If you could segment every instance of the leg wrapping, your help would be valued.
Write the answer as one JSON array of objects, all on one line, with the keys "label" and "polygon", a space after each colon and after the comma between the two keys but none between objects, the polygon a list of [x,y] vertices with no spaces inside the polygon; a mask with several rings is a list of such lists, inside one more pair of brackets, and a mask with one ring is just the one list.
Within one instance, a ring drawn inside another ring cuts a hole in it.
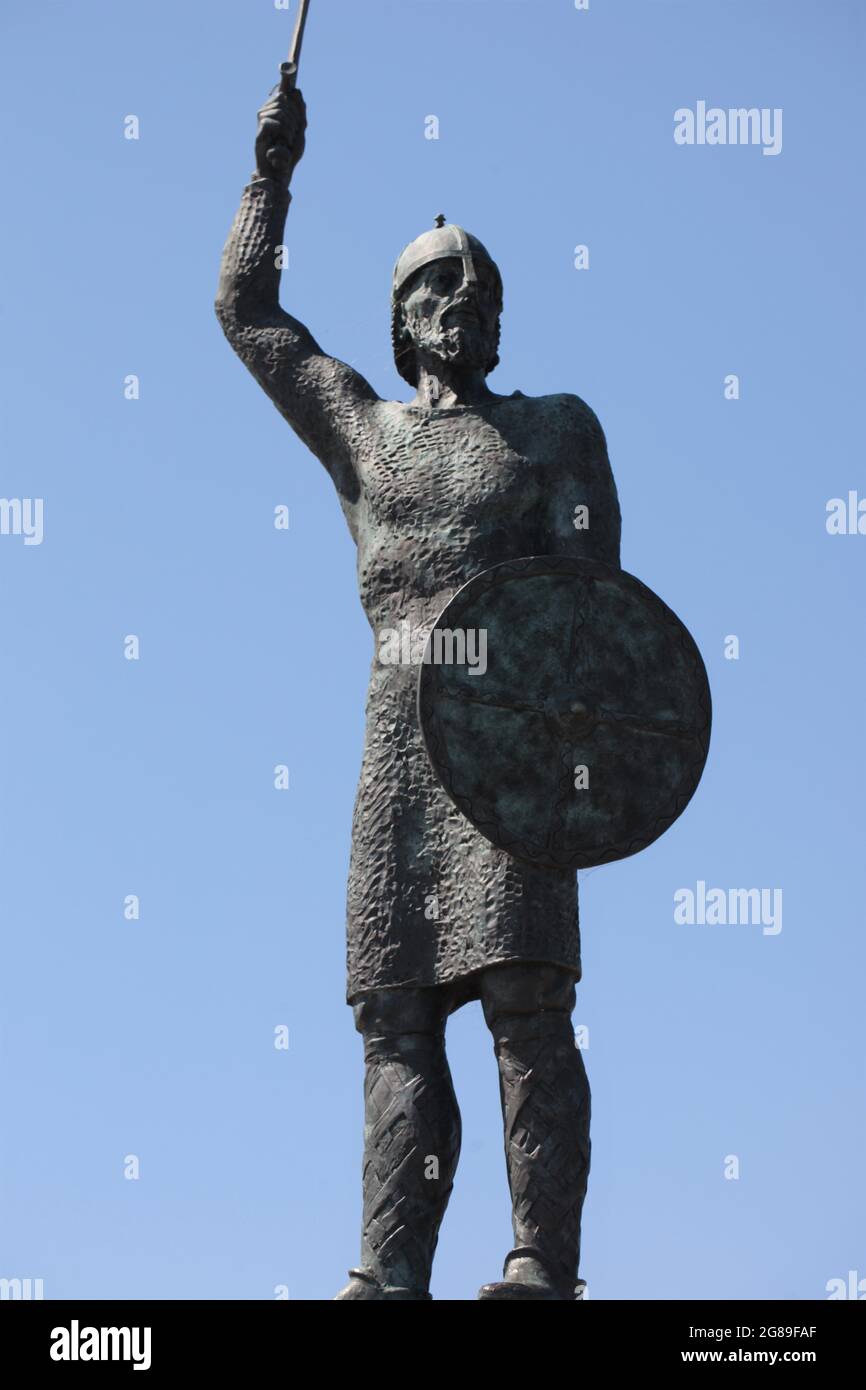
[{"label": "leg wrapping", "polygon": [[359,1005],[355,1012],[365,1039],[365,1129],[364,1133],[362,1265],[380,1285],[422,1292],[428,1288],[439,1229],[453,1186],[460,1146],[461,1122],[444,1046],[444,1020],[428,998],[420,1016],[404,1006],[399,1015]]},{"label": "leg wrapping", "polygon": [[[515,1249],[509,1258],[534,1257],[546,1267],[564,1297],[573,1298],[579,1266],[581,1216],[590,1166],[590,1089],[581,1053],[576,1047],[570,1017],[574,1001],[573,980],[554,968],[521,966],[511,978],[516,988],[501,988],[507,977],[499,976],[496,992],[483,995],[486,1019],[493,1035],[499,1070],[506,1160],[512,1201]],[[559,981],[559,989],[549,989],[551,979]]]}]

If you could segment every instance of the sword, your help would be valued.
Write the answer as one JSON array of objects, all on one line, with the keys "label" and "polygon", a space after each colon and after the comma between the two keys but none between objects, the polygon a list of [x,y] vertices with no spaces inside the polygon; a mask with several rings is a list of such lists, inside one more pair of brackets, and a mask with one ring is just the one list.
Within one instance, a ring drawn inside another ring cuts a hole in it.
[{"label": "sword", "polygon": [[[280,74],[279,91],[284,95],[290,94],[296,87],[299,62],[309,7],[309,0],[299,0],[299,6],[294,30],[287,60],[280,64]],[[277,145],[268,150],[267,155],[268,162],[278,175],[286,171],[290,158],[284,145]]]},{"label": "sword", "polygon": [[280,89],[284,94],[289,92],[296,86],[298,69],[309,7],[309,0],[300,0],[294,31],[289,51],[288,60],[282,63],[280,67]]}]

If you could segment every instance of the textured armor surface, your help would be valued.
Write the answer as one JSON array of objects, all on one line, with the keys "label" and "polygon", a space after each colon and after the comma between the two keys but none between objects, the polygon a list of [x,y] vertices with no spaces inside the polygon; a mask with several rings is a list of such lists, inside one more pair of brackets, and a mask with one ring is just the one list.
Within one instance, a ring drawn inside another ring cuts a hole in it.
[{"label": "textured armor surface", "polygon": [[[603,434],[593,411],[574,395],[492,397],[472,405],[436,409],[381,400],[357,372],[323,352],[305,327],[279,307],[276,247],[281,244],[290,195],[271,179],[258,178],[246,189],[225,250],[217,314],[232,345],[297,433],[328,469],[357,548],[359,592],[374,635],[363,761],[354,812],[347,916],[348,998],[392,986],[426,986],[468,979],[465,998],[472,997],[477,972],[496,963],[531,960],[558,964],[580,977],[580,947],[575,874],[525,865],[488,842],[455,807],[433,773],[421,737],[416,707],[417,665],[381,662],[379,641],[384,630],[428,630],[455,592],[480,570],[530,554],[573,555],[619,565],[620,513]],[[574,511],[588,506],[592,520],[589,529],[575,530]]]}]

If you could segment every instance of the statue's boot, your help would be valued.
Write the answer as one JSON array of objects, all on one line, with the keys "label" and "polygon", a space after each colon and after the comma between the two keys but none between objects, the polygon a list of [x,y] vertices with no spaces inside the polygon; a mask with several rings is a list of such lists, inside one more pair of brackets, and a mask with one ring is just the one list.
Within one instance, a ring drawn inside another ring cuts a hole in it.
[{"label": "statue's boot", "polygon": [[553,966],[518,965],[486,971],[481,990],[485,1016],[492,1033],[499,1070],[506,1159],[513,1209],[514,1247],[506,1258],[502,1281],[482,1286],[479,1299],[502,1301],[572,1301],[582,1297],[585,1285],[578,1278],[581,1216],[590,1165],[590,1091],[582,1056],[576,1046],[570,1017],[575,997],[573,976]]},{"label": "statue's boot", "polygon": [[431,1301],[431,1295],[427,1292],[393,1286],[383,1285],[378,1282],[369,1269],[349,1269],[350,1281],[335,1297],[334,1301],[358,1300],[377,1301]]},{"label": "statue's boot", "polygon": [[365,1123],[363,1173],[363,1223],[360,1268],[350,1271],[350,1282],[334,1300],[428,1301],[430,1276],[440,1226],[452,1189],[460,1147],[461,1121],[445,1052],[445,995],[436,988],[379,991],[366,995],[354,1008],[356,1027],[363,1033],[365,1046]]}]

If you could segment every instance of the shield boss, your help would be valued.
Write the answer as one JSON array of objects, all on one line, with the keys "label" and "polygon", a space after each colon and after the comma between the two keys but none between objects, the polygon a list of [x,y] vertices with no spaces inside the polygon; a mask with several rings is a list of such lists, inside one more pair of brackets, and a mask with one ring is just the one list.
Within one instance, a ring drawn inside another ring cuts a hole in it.
[{"label": "shield boss", "polygon": [[712,705],[706,671],[697,646],[683,623],[652,591],[630,574],[593,561],[546,555],[503,563],[480,573],[460,589],[441,614],[429,636],[419,677],[418,704],[420,725],[431,762],[445,790],[468,820],[495,845],[533,866],[557,870],[585,868],[630,856],[656,840],[680,815],[696,789],[708,754]]}]

